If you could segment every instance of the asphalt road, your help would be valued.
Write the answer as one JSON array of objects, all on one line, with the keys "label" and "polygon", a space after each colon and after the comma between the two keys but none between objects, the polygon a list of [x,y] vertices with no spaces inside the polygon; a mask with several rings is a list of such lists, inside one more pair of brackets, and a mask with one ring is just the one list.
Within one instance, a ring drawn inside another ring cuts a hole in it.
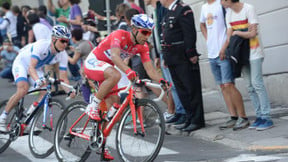
[{"label": "asphalt road", "polygon": [[[188,136],[184,136],[166,135],[164,143],[162,148],[155,162],[202,162],[206,161],[213,162],[220,162],[225,161],[229,162],[238,161],[250,161],[257,158],[255,157],[261,156],[260,161],[268,161],[264,159],[266,159],[274,161],[282,159],[288,156],[284,155],[262,155],[250,153],[246,151],[235,149],[219,144],[212,142],[205,141]],[[48,157],[44,159],[37,159],[32,156],[28,147],[28,136],[19,137],[15,142],[13,142],[10,146],[4,153],[0,154],[0,162],[28,162],[33,161],[37,162],[40,161],[46,162],[57,161],[55,155],[53,154]],[[12,83],[8,83],[6,80],[0,79],[0,101],[7,99],[16,91],[15,87]],[[119,161],[119,159],[115,149],[115,138],[110,136],[109,141],[109,145],[111,149],[113,155],[115,155],[115,161]],[[99,161],[100,157],[94,153],[92,153],[87,161]],[[28,105],[32,103],[33,97],[32,97],[26,101]],[[68,104],[74,101],[65,101],[65,104]],[[159,104],[163,107],[163,103]]]}]

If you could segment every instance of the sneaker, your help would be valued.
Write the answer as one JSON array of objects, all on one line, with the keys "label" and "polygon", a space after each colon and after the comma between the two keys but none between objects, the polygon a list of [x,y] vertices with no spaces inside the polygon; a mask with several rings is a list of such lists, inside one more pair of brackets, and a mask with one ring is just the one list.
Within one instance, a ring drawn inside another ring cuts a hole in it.
[{"label": "sneaker", "polygon": [[181,125],[185,123],[186,121],[186,115],[181,115],[181,116],[173,125],[177,126],[175,125]]},{"label": "sneaker", "polygon": [[221,130],[234,127],[237,122],[237,120],[231,119],[230,119],[223,124],[219,126],[220,131]]},{"label": "sneaker", "polygon": [[4,118],[0,118],[0,132],[8,132],[8,129],[6,123],[6,119]]},{"label": "sneaker", "polygon": [[233,131],[241,130],[242,129],[247,128],[250,124],[248,119],[246,119],[239,117],[234,127],[233,126]]},{"label": "sneaker", "polygon": [[262,119],[262,121],[258,126],[257,128],[256,126],[256,130],[258,131],[261,131],[274,127],[274,124],[272,120]]},{"label": "sneaker", "polygon": [[164,112],[163,114],[165,122],[170,119],[175,115],[173,114],[171,114],[167,112]]},{"label": "sneaker", "polygon": [[258,117],[257,117],[253,123],[253,124],[249,126],[249,129],[254,129],[258,127],[262,122],[262,118]]},{"label": "sneaker", "polygon": [[[107,161],[114,160],[114,158],[111,154],[110,150],[106,147],[105,146],[104,152],[102,158],[102,160]],[[100,151],[96,151],[96,154],[102,154],[102,150],[98,150]]]},{"label": "sneaker", "polygon": [[88,104],[86,108],[86,113],[90,118],[94,120],[99,121],[101,120],[99,113],[99,109],[98,108],[94,108],[91,104]]}]

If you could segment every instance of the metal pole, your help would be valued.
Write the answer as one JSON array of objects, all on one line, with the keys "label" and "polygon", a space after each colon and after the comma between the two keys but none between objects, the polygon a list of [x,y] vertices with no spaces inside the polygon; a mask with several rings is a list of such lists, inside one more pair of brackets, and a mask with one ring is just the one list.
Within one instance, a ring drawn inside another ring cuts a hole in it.
[{"label": "metal pole", "polygon": [[105,13],[106,11],[106,15],[107,21],[106,19],[107,23],[107,31],[109,35],[111,32],[111,27],[110,12],[111,12],[110,7],[110,0],[106,0],[106,8]]}]

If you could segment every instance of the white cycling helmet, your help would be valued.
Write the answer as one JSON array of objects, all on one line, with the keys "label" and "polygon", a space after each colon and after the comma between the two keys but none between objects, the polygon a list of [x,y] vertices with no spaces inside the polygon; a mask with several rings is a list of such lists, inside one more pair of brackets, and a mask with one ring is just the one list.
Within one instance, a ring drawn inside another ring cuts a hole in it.
[{"label": "white cycling helmet", "polygon": [[71,33],[69,29],[64,26],[60,25],[55,25],[57,26],[53,26],[52,32],[52,36],[54,36],[58,38],[70,39],[71,37]]},{"label": "white cycling helmet", "polygon": [[151,18],[146,14],[136,14],[138,15],[134,15],[131,20],[131,25],[137,27],[137,28],[146,29],[152,30],[154,26],[154,22],[153,22],[152,18]]}]

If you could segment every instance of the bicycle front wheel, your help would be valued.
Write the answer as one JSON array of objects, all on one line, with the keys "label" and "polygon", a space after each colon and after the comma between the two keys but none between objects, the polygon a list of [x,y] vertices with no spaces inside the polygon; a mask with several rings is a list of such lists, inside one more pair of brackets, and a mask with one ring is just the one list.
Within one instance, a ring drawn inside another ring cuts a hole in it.
[{"label": "bicycle front wheel", "polygon": [[[0,132],[0,153],[4,152],[9,146],[12,141],[12,139],[10,137],[10,133],[2,132]],[[15,119],[16,115],[15,113],[15,109],[11,110],[14,112],[10,112],[8,117],[6,121],[8,122],[6,123],[8,128],[8,130],[10,126],[15,125],[12,123],[15,123]],[[5,100],[0,103],[0,112],[4,111],[6,105],[8,101],[9,100]]]},{"label": "bicycle front wheel", "polygon": [[[157,156],[162,146],[164,140],[165,130],[165,125],[163,116],[157,104],[151,100],[145,99],[138,99],[136,105],[138,109],[141,105],[143,112],[143,122],[145,130],[144,136],[139,134],[134,136],[134,130],[133,130],[131,110],[127,109],[124,113],[117,130],[116,137],[116,146],[118,154],[122,161],[145,162],[149,162],[154,160]],[[139,121],[137,124],[137,130],[141,132]]]},{"label": "bicycle front wheel", "polygon": [[[54,150],[53,147],[54,139],[54,135],[57,122],[64,108],[64,104],[59,100],[55,99],[51,99],[50,104],[49,102],[50,107],[48,111],[51,111],[52,114],[48,114],[51,112],[47,112],[46,118],[46,122],[44,124],[43,122],[44,118],[43,107],[40,109],[34,117],[31,123],[31,127],[29,135],[29,139],[28,141],[30,150],[33,156],[37,158],[45,158],[49,156]],[[53,117],[51,116],[49,115],[53,115]]]},{"label": "bicycle front wheel", "polygon": [[[76,135],[74,135],[70,133],[70,129],[75,133],[80,133],[82,132],[89,135],[89,130],[91,131],[91,127],[89,128],[89,123],[85,130],[82,128],[86,125],[85,124],[88,119],[88,115],[85,115],[83,118],[79,119],[79,118],[85,111],[87,105],[86,103],[81,101],[77,101],[68,106],[66,110],[62,113],[60,118],[57,124],[55,133],[54,142],[54,146],[57,159],[62,162],[71,161],[75,162],[76,161],[85,161],[89,156],[91,152],[91,150],[89,146],[89,141],[82,138]],[[77,124],[76,123],[77,120],[79,120]]]}]

